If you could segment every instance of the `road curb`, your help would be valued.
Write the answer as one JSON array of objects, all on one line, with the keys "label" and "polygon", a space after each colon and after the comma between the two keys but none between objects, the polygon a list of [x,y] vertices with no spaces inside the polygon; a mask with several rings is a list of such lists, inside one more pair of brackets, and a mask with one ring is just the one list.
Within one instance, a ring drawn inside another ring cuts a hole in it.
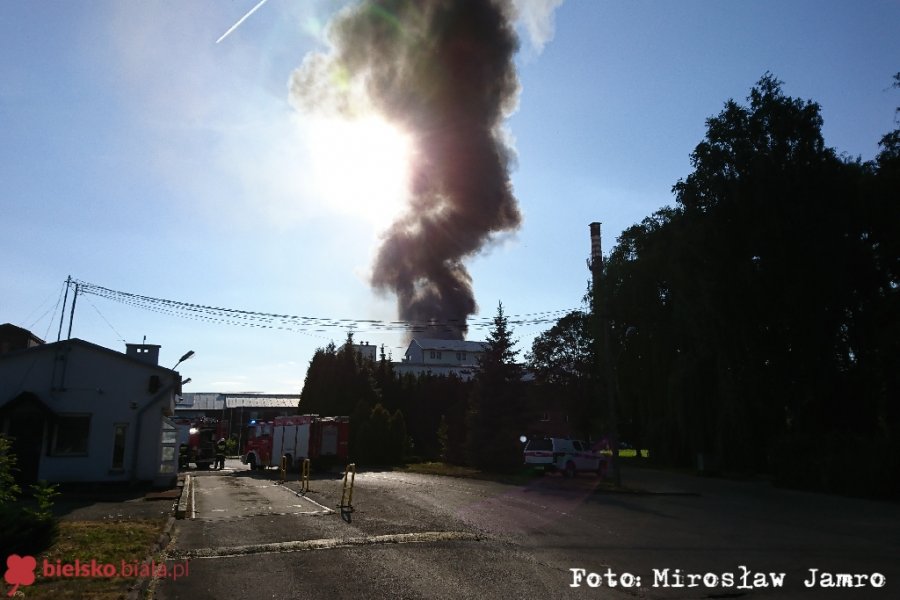
[{"label": "road curb", "polygon": [[[151,547],[147,556],[142,564],[145,565],[151,565],[154,560],[154,555],[166,548],[171,540],[172,536],[172,532],[175,522],[175,517],[169,517],[162,531],[155,544]],[[139,600],[144,594],[153,578],[152,576],[138,579],[125,596],[126,600]]]},{"label": "road curb", "polygon": [[180,519],[184,519],[186,515],[190,497],[192,482],[192,476],[189,474],[185,476],[181,494],[176,509],[175,518]]}]

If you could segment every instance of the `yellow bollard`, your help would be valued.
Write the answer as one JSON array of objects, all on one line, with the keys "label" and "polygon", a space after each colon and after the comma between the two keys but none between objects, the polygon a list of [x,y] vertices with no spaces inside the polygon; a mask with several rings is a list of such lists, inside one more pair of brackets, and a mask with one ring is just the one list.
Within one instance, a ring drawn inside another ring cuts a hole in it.
[{"label": "yellow bollard", "polygon": [[353,512],[352,499],[356,468],[355,463],[347,465],[345,472],[341,501],[339,507],[342,513],[346,513]]},{"label": "yellow bollard", "polygon": [[287,458],[284,454],[281,459],[280,472],[280,483],[284,483],[286,478],[287,462]]},{"label": "yellow bollard", "polygon": [[310,470],[311,464],[309,458],[303,460],[300,479],[301,485],[301,492],[305,493],[309,491],[309,486]]}]

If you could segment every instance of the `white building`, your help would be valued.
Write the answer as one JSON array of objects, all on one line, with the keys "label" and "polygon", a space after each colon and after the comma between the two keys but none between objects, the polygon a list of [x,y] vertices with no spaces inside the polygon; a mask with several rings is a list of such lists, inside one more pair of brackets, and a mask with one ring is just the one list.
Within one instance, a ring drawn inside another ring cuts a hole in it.
[{"label": "white building", "polygon": [[415,375],[422,374],[446,375],[454,374],[465,380],[472,378],[478,365],[478,361],[485,348],[485,342],[424,338],[411,340],[401,363],[393,363],[394,372],[401,375],[411,373]]},{"label": "white building", "polygon": [[0,355],[0,433],[12,438],[20,478],[23,482],[42,480],[52,482],[152,482],[157,485],[169,485],[175,482],[177,467],[176,429],[168,417],[173,414],[176,396],[181,393],[181,378],[178,372],[158,366],[159,345],[127,344],[125,354],[77,339],[36,346]]},{"label": "white building", "polygon": [[353,348],[361,358],[373,362],[377,362],[377,347],[369,342],[364,341],[359,344],[353,344]]}]

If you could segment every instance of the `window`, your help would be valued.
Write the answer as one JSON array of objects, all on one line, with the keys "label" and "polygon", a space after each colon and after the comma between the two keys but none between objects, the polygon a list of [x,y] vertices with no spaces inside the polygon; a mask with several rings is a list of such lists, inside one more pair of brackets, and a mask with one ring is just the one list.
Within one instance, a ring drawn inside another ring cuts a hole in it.
[{"label": "window", "polygon": [[540,421],[544,422],[548,422],[550,421],[550,417],[548,412],[547,414],[546,412],[541,414]]},{"label": "window", "polygon": [[466,361],[467,357],[466,352],[457,352],[456,355],[457,361],[461,363],[465,361]]},{"label": "window", "polygon": [[527,451],[546,451],[553,452],[553,447],[552,440],[547,438],[540,438],[536,439],[533,439],[529,441],[525,449]]},{"label": "window", "polygon": [[159,474],[172,474],[176,472],[177,468],[177,453],[176,449],[177,439],[177,430],[175,424],[168,418],[162,416],[161,429],[161,448]]},{"label": "window", "polygon": [[51,455],[62,456],[86,456],[88,452],[88,443],[90,427],[90,415],[61,415],[55,422],[51,447]]},{"label": "window", "polygon": [[127,424],[115,424],[114,427],[112,461],[111,468],[115,470],[120,470],[124,468],[125,445],[126,441]]}]

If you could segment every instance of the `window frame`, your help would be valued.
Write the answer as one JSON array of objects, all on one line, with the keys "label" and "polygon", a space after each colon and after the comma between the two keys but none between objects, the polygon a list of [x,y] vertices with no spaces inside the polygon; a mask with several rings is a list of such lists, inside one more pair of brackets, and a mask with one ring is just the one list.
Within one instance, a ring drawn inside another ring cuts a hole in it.
[{"label": "window frame", "polygon": [[[91,432],[91,426],[92,414],[88,413],[66,413],[64,414],[59,414],[53,423],[51,438],[48,447],[48,456],[55,457],[84,457],[89,456]],[[59,442],[59,433],[65,419],[86,419],[86,429],[84,437],[84,451],[61,451],[58,446]]]},{"label": "window frame", "polygon": [[[125,457],[127,450],[127,440],[129,423],[121,422],[113,424],[113,444],[111,456],[111,465],[110,469],[115,472],[124,471],[125,463]],[[121,455],[118,462],[117,461],[119,438],[119,433],[120,429],[122,433],[121,438]]]}]

